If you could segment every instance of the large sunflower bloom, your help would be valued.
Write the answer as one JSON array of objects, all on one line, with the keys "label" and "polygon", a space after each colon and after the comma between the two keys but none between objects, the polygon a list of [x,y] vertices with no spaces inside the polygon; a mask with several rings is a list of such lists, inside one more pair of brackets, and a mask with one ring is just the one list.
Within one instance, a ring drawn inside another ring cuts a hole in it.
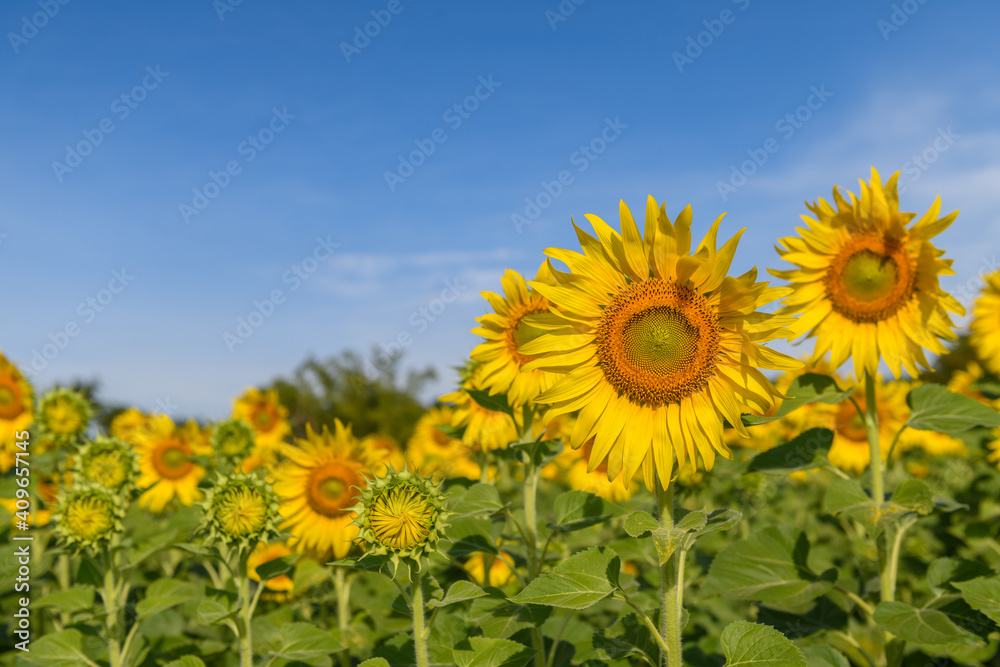
[{"label": "large sunflower bloom", "polygon": [[276,389],[270,389],[263,392],[255,388],[248,388],[234,403],[232,418],[244,421],[254,429],[255,445],[249,456],[242,462],[241,469],[248,473],[258,467],[263,467],[270,475],[280,462],[287,447],[284,439],[291,435],[291,429],[287,419],[288,409],[280,403]]},{"label": "large sunflower bloom", "polygon": [[[557,374],[537,369],[528,371],[521,368],[533,358],[518,351],[518,347],[542,335],[544,331],[525,322],[526,316],[549,312],[549,302],[539,292],[529,289],[523,277],[515,271],[508,269],[501,280],[504,296],[485,291],[480,294],[490,303],[494,312],[476,319],[482,325],[471,331],[487,339],[472,351],[470,358],[483,363],[482,386],[492,394],[506,393],[512,405],[520,407],[554,384],[558,378]],[[536,274],[535,281],[554,284],[554,280],[548,268],[547,263],[543,263]]]},{"label": "large sunflower bloom", "polygon": [[136,484],[141,489],[145,489],[139,499],[139,504],[155,513],[162,512],[168,503],[176,497],[182,505],[189,506],[203,497],[197,486],[206,473],[205,468],[191,460],[195,455],[211,455],[211,445],[201,428],[192,421],[184,426],[172,428],[168,433],[163,429],[137,434],[136,446],[139,453],[140,474]]},{"label": "large sunflower bloom", "polygon": [[525,365],[525,371],[538,368],[566,374],[536,400],[552,406],[546,417],[581,410],[569,441],[575,449],[595,438],[588,470],[592,471],[606,460],[609,480],[622,474],[629,482],[641,467],[647,487],[653,489],[657,476],[662,487],[669,485],[675,465],[712,468],[717,453],[732,456],[722,439],[723,418],[749,438],[740,416],[744,412],[762,413],[771,408],[778,392],[758,368],[785,369],[799,366],[799,362],[759,344],[786,335],[790,318],[756,312],[756,308],[788,294],[790,290],[756,282],[756,268],[739,277],[727,276],[740,234],[718,249],[715,242],[722,215],[712,225],[701,244],[691,253],[691,207],[686,207],[672,224],[665,211],[648,197],[644,235],[640,233],[629,209],[621,202],[621,235],[596,216],[588,215],[597,235],[597,239],[576,227],[584,254],[558,249],[547,249],[545,254],[568,265],[570,273],[553,272],[559,284],[530,283],[554,305],[551,314],[532,317],[528,322],[549,332],[520,348],[521,353],[539,357]]},{"label": "large sunflower bloom", "polygon": [[783,314],[802,314],[795,328],[797,333],[816,338],[815,357],[824,357],[829,351],[831,367],[838,368],[852,356],[856,376],[875,375],[882,357],[897,378],[904,367],[913,377],[919,374],[918,365],[929,368],[924,349],[939,354],[946,351],[940,339],[956,339],[949,313],[964,314],[964,306],[940,288],[938,276],[954,274],[951,260],[941,259],[943,253],[929,241],[955,221],[958,211],[939,219],[941,205],[939,196],[921,218],[908,227],[915,214],[899,211],[896,172],[883,187],[878,171],[873,168],[870,184],[862,181],[860,199],[848,192],[849,202],[835,186],[833,194],[837,209],[821,198],[807,206],[816,217],[802,216],[808,227],[796,229],[800,236],[783,238],[776,248],[783,259],[797,266],[792,270],[770,272],[791,282],[795,290],[784,302]]},{"label": "large sunflower bloom", "polygon": [[377,453],[367,452],[349,429],[336,419],[333,434],[324,426],[321,433],[317,433],[307,424],[306,438],[297,440],[298,447],[287,448],[287,458],[275,472],[274,489],[281,501],[280,511],[285,520],[280,527],[294,536],[288,542],[289,546],[299,552],[308,552],[320,558],[332,556],[337,559],[345,558],[359,530],[352,522],[356,515],[350,510],[356,503],[357,491],[366,487],[365,473],[379,461]]},{"label": "large sunflower bloom", "polygon": [[1000,375],[1000,270],[986,277],[986,284],[982,293],[977,299],[973,308],[973,319],[970,325],[971,332],[970,341],[978,356],[992,373]]}]

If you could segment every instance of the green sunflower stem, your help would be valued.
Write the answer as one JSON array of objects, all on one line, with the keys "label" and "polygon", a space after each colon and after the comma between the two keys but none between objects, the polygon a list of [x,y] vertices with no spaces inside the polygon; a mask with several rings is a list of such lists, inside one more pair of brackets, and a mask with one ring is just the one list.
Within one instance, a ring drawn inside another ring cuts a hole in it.
[{"label": "green sunflower stem", "polygon": [[122,667],[122,658],[118,630],[118,614],[119,591],[115,576],[115,566],[110,547],[106,543],[102,548],[102,557],[104,573],[104,583],[101,593],[105,609],[105,628],[108,642],[109,662],[110,667]]},{"label": "green sunflower stem", "polygon": [[342,667],[350,667],[351,662],[346,639],[348,632],[351,615],[349,599],[350,595],[350,582],[344,568],[334,568],[334,582],[337,598],[337,611],[338,627],[340,632],[341,642],[345,644],[345,648],[338,653],[338,659]]},{"label": "green sunflower stem", "polygon": [[[866,371],[865,376],[865,412],[864,419],[870,447],[871,489],[873,501],[878,505],[885,503],[884,470],[880,447],[878,416],[877,412],[876,379],[872,374]],[[876,544],[879,564],[879,575],[881,594],[881,601],[892,601],[894,597],[894,585],[891,573],[892,565],[889,550],[883,548],[880,544]]]},{"label": "green sunflower stem", "polygon": [[[660,632],[667,648],[663,662],[668,667],[682,667],[681,617],[682,613],[683,590],[680,580],[680,569],[682,561],[675,552],[662,567]],[[671,486],[663,488],[657,479],[656,493],[659,523],[664,530],[672,530],[674,525],[674,505],[673,490]]]},{"label": "green sunflower stem", "polygon": [[249,591],[248,561],[250,554],[250,549],[241,547],[238,551],[238,582],[239,598],[241,606],[240,619],[237,625],[239,631],[240,663],[241,667],[253,667],[252,632],[251,633],[252,613],[251,599]]},{"label": "green sunflower stem", "polygon": [[422,586],[422,576],[419,563],[411,563],[410,568],[410,578],[412,585],[412,595],[411,600],[413,620],[414,648],[417,667],[429,667],[425,621],[425,607]]}]

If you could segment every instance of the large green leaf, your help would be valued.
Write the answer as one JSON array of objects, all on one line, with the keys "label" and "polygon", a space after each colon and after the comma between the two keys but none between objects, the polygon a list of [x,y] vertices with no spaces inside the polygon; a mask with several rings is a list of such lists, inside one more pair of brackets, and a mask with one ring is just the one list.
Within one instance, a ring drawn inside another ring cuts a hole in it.
[{"label": "large green leaf", "polygon": [[770,417],[743,416],[744,423],[749,426],[767,423],[780,419],[798,408],[811,403],[817,403],[836,404],[848,399],[853,391],[841,390],[831,376],[815,373],[806,373],[793,380],[786,394],[790,397],[782,402],[774,416]]},{"label": "large green leaf", "polygon": [[638,510],[631,513],[626,519],[624,523],[624,530],[632,537],[637,538],[649,535],[651,532],[660,528],[659,522],[646,511]]},{"label": "large green leaf", "polygon": [[621,634],[614,636],[595,634],[592,641],[594,648],[600,657],[610,660],[621,660],[633,655],[639,657],[651,665],[657,665],[660,651],[648,628],[638,618],[635,614],[630,614],[621,620],[622,630]]},{"label": "large green leaf", "polygon": [[849,661],[837,650],[825,645],[814,645],[803,650],[803,654],[806,660],[807,667],[850,667]]},{"label": "large green leaf", "polygon": [[776,630],[768,626],[744,621],[736,621],[725,628],[721,636],[721,647],[727,659],[725,667],[749,666],[758,667],[808,667],[803,654],[793,643]]},{"label": "large green leaf", "polygon": [[266,581],[271,579],[288,573],[293,569],[296,562],[300,556],[299,554],[290,554],[284,556],[278,557],[257,566],[256,571],[261,581],[261,585]]},{"label": "large green leaf", "polygon": [[966,581],[956,582],[952,584],[960,591],[964,600],[973,608],[983,613],[996,623],[1000,623],[1000,575],[986,577],[979,577]]},{"label": "large green leaf", "polygon": [[570,532],[582,529],[596,524],[605,522],[625,512],[620,507],[591,493],[577,490],[572,490],[557,496],[554,503],[557,519],[554,524],[549,524],[548,528],[562,532]]},{"label": "large green leaf", "polygon": [[779,608],[796,609],[827,593],[833,586],[837,576],[836,570],[830,569],[817,576],[808,566],[809,544],[802,530],[788,526],[774,526],[760,531],[746,540],[733,543],[723,549],[713,561],[703,591],[710,595],[720,595],[731,599],[754,600]]},{"label": "large green leaf", "polygon": [[67,590],[50,594],[42,597],[32,603],[32,608],[56,607],[62,612],[71,613],[84,611],[92,608],[95,600],[95,588],[87,585],[76,585]]},{"label": "large green leaf", "polygon": [[572,609],[585,609],[610,596],[618,587],[618,579],[620,571],[620,559],[614,551],[607,547],[594,547],[576,554],[547,572],[543,573],[518,594],[510,599],[514,602],[524,604],[537,604]]},{"label": "large green leaf", "polygon": [[85,663],[85,659],[89,659],[88,651],[83,648],[83,636],[76,628],[43,635],[31,641],[28,652],[20,652],[19,656],[21,660],[30,664],[48,667],[78,667]]},{"label": "large green leaf", "polygon": [[384,658],[377,657],[363,661],[365,662],[360,663],[359,667],[391,667],[390,663]]},{"label": "large green leaf", "polygon": [[933,561],[927,570],[927,581],[933,589],[941,589],[949,586],[956,587],[956,582],[963,582],[980,577],[989,576],[993,572],[984,563],[961,558],[946,557]]},{"label": "large green leaf", "polygon": [[202,596],[196,586],[187,582],[171,579],[158,579],[147,588],[143,599],[137,604],[136,609],[139,620],[151,617],[175,606],[197,599]]},{"label": "large green leaf", "polygon": [[535,650],[517,642],[508,640],[483,637],[470,637],[467,642],[463,643],[453,651],[455,662],[458,667],[524,667],[536,654]]},{"label": "large green leaf", "polygon": [[825,510],[833,514],[845,514],[861,523],[870,535],[877,536],[891,526],[906,519],[912,520],[914,514],[925,515],[933,511],[934,503],[932,494],[928,486],[922,480],[907,480],[898,487],[892,501],[877,503],[853,480],[838,478],[833,481],[828,488],[824,501]]},{"label": "large green leaf", "polygon": [[464,517],[450,520],[450,526],[448,530],[448,536],[452,543],[448,551],[449,555],[453,557],[458,557],[480,552],[490,553],[496,555],[500,553],[496,545],[496,539],[493,533],[493,523],[487,518]]},{"label": "large green leaf", "polygon": [[956,625],[945,613],[932,609],[919,609],[905,603],[896,601],[881,602],[875,610],[874,619],[882,628],[906,641],[921,645],[938,646],[952,644],[970,646],[981,646],[980,640],[974,635]]},{"label": "large green leaf", "polygon": [[431,607],[442,607],[477,598],[488,595],[485,591],[474,583],[464,580],[460,580],[451,585],[443,599],[439,600],[431,600],[427,605]]},{"label": "large green leaf", "polygon": [[281,627],[281,646],[271,655],[290,660],[304,660],[328,655],[343,649],[342,645],[329,633],[309,623],[291,623]]},{"label": "large green leaf", "polygon": [[972,398],[950,391],[943,386],[935,384],[924,384],[912,390],[907,397],[907,402],[912,410],[905,426],[917,429],[935,431],[951,435],[957,435],[965,431],[978,427],[994,428],[1000,425],[1000,412]]},{"label": "large green leaf", "polygon": [[457,489],[451,492],[449,505],[458,511],[454,518],[467,517],[483,514],[493,514],[502,510],[505,506],[501,500],[497,488],[491,484],[475,483],[466,490]]},{"label": "large green leaf", "polygon": [[540,627],[552,612],[552,607],[531,604],[523,605],[510,602],[499,588],[489,587],[485,589],[487,595],[473,600],[470,608],[469,619],[488,637],[501,639],[510,637],[518,632],[527,628]]},{"label": "large green leaf", "polygon": [[833,439],[833,431],[825,428],[814,428],[802,433],[789,442],[755,456],[748,465],[747,472],[768,471],[776,470],[783,472],[789,472],[814,468],[822,464],[824,460],[824,454],[831,446]]}]

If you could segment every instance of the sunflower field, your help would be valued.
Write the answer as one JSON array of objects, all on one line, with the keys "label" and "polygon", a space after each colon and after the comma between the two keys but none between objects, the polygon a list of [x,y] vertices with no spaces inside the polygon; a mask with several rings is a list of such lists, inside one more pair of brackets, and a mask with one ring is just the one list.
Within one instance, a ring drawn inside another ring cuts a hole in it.
[{"label": "sunflower field", "polygon": [[[0,355],[0,605],[4,625],[0,665],[98,667],[471,666],[927,667],[1000,665],[1000,274],[989,275],[975,303],[963,304],[942,289],[938,278],[955,273],[935,237],[957,220],[936,198],[923,215],[900,211],[898,172],[884,181],[875,169],[856,193],[834,187],[832,199],[811,203],[796,236],[778,239],[770,281],[729,272],[742,233],[721,216],[709,224],[687,207],[675,213],[650,196],[640,217],[621,202],[618,229],[593,215],[577,231],[579,249],[549,248],[533,279],[508,269],[472,332],[483,339],[460,368],[461,384],[419,415],[400,397],[369,413],[318,407],[307,420],[280,387],[251,388],[235,399],[230,419],[214,423],[183,422],[130,407],[101,415],[89,393],[66,387],[37,391],[13,362]],[[773,349],[787,339],[802,342],[802,359]],[[958,329],[969,306],[970,331]]]}]

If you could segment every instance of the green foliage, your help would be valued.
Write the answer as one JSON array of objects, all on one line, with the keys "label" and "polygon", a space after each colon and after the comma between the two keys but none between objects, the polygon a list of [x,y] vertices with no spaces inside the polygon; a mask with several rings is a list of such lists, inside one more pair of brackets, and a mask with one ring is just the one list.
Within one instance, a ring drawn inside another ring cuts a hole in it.
[{"label": "green foliage", "polygon": [[779,632],[768,626],[738,620],[723,631],[721,638],[722,649],[726,657],[726,667],[752,666],[757,667],[808,667],[800,650]]}]

